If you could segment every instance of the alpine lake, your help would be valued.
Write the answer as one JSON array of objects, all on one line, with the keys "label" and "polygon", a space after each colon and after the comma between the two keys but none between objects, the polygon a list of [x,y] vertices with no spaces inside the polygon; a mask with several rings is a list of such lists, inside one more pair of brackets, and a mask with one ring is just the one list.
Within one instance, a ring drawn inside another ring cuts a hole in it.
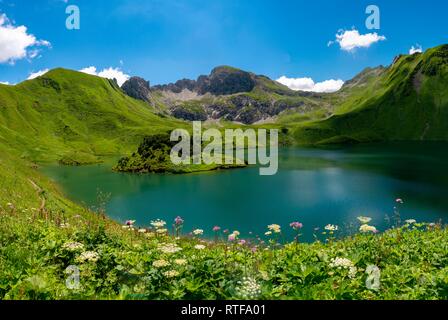
[{"label": "alpine lake", "polygon": [[[43,167],[42,171],[56,182],[69,198],[88,207],[97,208],[103,201],[108,217],[124,224],[126,220],[136,220],[136,225],[149,228],[151,220],[164,219],[169,230],[176,216],[181,216],[185,221],[183,233],[188,233],[197,228],[203,229],[205,237],[214,238],[213,226],[220,226],[222,230],[238,230],[241,234],[240,238],[259,236],[263,238],[269,224],[279,224],[282,228],[282,236],[291,240],[294,234],[289,224],[294,221],[303,223],[301,241],[311,241],[316,237],[320,238],[326,224],[338,225],[340,234],[358,231],[359,224],[356,217],[365,216],[372,218],[371,224],[381,231],[390,227],[392,217],[399,213],[401,220],[414,219],[419,222],[436,222],[448,219],[448,143],[427,142],[376,144],[313,148],[284,148],[279,150],[279,169],[277,174],[272,176],[261,176],[256,165],[243,168],[181,175],[165,174],[136,174],[115,172],[111,170],[117,159],[111,159],[101,164],[77,167],[53,165]],[[403,204],[397,203],[395,199],[403,199]]]}]

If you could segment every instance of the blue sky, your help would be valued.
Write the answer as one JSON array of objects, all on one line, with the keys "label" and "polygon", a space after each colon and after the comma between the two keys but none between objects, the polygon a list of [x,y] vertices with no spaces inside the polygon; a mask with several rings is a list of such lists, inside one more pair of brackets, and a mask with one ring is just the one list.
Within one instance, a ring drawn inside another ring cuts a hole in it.
[{"label": "blue sky", "polygon": [[[424,49],[448,42],[448,2],[443,0],[370,0],[307,1],[229,0],[186,1],[158,0],[135,1],[131,0],[35,0],[0,0],[0,10],[10,21],[2,23],[12,28],[27,26],[26,34],[35,36],[36,41],[45,40],[52,44],[39,42],[27,48],[26,57],[0,62],[0,81],[14,83],[24,80],[33,72],[58,67],[63,67],[77,70],[94,65],[98,71],[111,67],[121,69],[125,74],[142,76],[153,84],[166,83],[182,78],[195,78],[201,74],[208,74],[213,67],[220,65],[231,65],[276,79],[282,76],[293,78],[311,77],[317,82],[332,79],[348,80],[367,66],[388,65],[398,53],[408,53],[411,46],[421,45]],[[351,51],[344,50],[338,42],[328,47],[328,41],[334,41],[339,30],[352,30],[354,28],[362,35],[376,32],[387,39],[373,43],[367,48],[357,48]],[[70,3],[80,7],[81,19],[81,30],[67,30],[65,26],[65,9]],[[371,4],[380,7],[381,30],[368,30],[365,25],[366,7]],[[0,59],[6,40],[2,36],[0,27]]]}]

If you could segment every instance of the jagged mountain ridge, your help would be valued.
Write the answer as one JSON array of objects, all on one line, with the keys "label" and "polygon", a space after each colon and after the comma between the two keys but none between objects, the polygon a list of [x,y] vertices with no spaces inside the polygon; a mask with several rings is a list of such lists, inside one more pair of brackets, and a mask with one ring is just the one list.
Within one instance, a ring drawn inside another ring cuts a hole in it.
[{"label": "jagged mountain ridge", "polygon": [[[153,105],[166,106],[165,111],[177,118],[185,120],[199,120],[203,121],[211,119],[215,120],[219,119],[249,124],[273,119],[285,110],[291,110],[301,113],[308,113],[329,106],[323,101],[319,101],[322,95],[304,92],[294,91],[283,85],[266,77],[227,66],[221,66],[212,70],[209,76],[201,75],[197,80],[183,79],[171,84],[154,86],[143,96],[149,96]],[[136,96],[131,82],[136,82],[136,79],[132,78],[121,87],[127,94],[135,98]]]}]

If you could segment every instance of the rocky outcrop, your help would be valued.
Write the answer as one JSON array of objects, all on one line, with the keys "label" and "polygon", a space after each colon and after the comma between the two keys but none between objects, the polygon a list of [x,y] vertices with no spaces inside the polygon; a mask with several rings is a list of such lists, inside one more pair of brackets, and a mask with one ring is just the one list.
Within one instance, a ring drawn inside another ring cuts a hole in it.
[{"label": "rocky outcrop", "polygon": [[190,121],[206,121],[208,118],[207,114],[202,110],[193,110],[186,108],[182,106],[174,106],[170,111],[172,116],[179,119]]},{"label": "rocky outcrop", "polygon": [[166,85],[157,85],[152,87],[153,91],[154,90],[168,91],[176,93],[180,93],[184,90],[195,91],[196,87],[196,81],[194,80],[187,79],[184,79],[180,80],[176,81],[178,82],[168,84]]},{"label": "rocky outcrop", "polygon": [[299,111],[305,111],[310,108],[301,101],[292,103],[281,100],[275,101],[276,100],[261,101],[244,94],[229,97],[226,101],[212,103],[192,106],[191,104],[187,103],[176,105],[170,109],[170,113],[175,117],[180,119],[192,121],[204,121],[208,119],[223,119],[229,121],[234,121],[246,124],[251,124],[277,116],[282,112],[288,109],[294,108]]},{"label": "rocky outcrop", "polygon": [[229,67],[219,67],[214,69],[208,77],[203,76],[198,79],[197,84],[197,90],[199,94],[203,94],[210,93],[214,95],[229,95],[239,93],[252,91],[256,84],[256,83],[253,77],[250,73],[237,69]]},{"label": "rocky outcrop", "polygon": [[213,69],[209,76],[202,75],[196,80],[183,79],[171,84],[154,86],[152,90],[170,91],[175,93],[179,93],[186,89],[190,91],[196,92],[200,95],[204,95],[208,93],[214,95],[229,95],[239,93],[252,91],[256,85],[255,75],[232,67],[223,66]]},{"label": "rocky outcrop", "polygon": [[136,99],[141,100],[148,102],[150,102],[151,95],[150,94],[150,83],[142,78],[138,77],[132,77],[124,83],[121,88],[127,95]]},{"label": "rocky outcrop", "polygon": [[[167,106],[167,110],[173,117],[189,121],[200,121],[221,119],[249,124],[270,119],[289,109],[296,109],[300,111],[316,108],[304,100],[319,99],[315,93],[295,92],[265,76],[259,75],[228,66],[221,66],[213,69],[209,75],[202,75],[195,80],[183,79],[170,84],[153,86],[151,90],[153,105],[159,104]],[[121,87],[129,95],[138,99],[149,101],[149,84],[140,78],[132,78]]]}]

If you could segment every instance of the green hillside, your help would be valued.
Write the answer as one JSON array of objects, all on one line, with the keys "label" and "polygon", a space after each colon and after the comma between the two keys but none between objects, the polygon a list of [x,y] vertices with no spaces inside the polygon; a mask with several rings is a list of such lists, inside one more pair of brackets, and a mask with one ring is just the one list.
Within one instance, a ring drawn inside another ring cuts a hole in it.
[{"label": "green hillside", "polygon": [[65,69],[55,69],[40,77],[14,86],[0,85],[0,145],[7,146],[9,150],[23,158],[35,161],[61,161],[71,163],[85,163],[97,161],[99,156],[125,153],[135,149],[145,135],[185,126],[183,122],[160,117],[147,105],[142,102],[126,96],[113,81]]},{"label": "green hillside", "polygon": [[448,45],[443,45],[426,51],[424,54],[404,55],[397,57],[392,65],[386,69],[378,69],[373,77],[366,79],[363,86],[352,87],[335,94],[335,99],[340,100],[333,115],[324,120],[309,122],[297,125],[294,131],[294,138],[301,143],[369,142],[374,141],[425,140],[448,140]]}]

